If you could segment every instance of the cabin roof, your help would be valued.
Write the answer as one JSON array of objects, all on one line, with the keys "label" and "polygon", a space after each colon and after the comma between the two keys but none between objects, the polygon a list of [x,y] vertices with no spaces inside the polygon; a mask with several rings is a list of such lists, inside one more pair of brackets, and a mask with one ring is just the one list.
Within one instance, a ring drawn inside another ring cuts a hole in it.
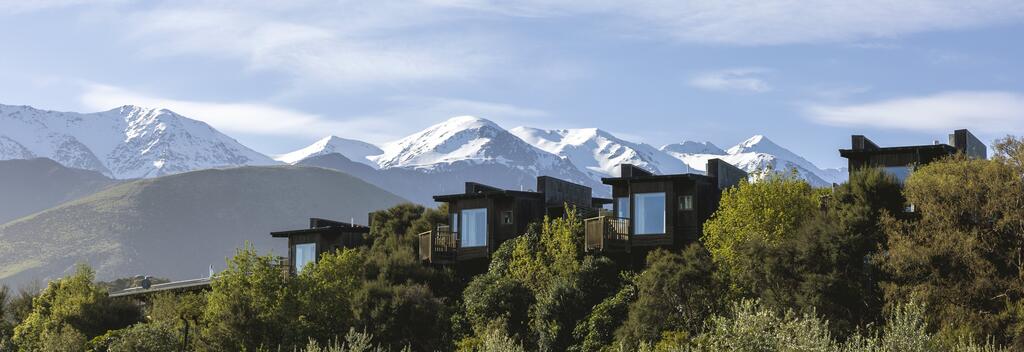
[{"label": "cabin roof", "polygon": [[501,197],[514,198],[536,198],[543,199],[544,195],[542,193],[527,191],[501,190],[487,190],[473,193],[464,193],[444,195],[439,195],[433,196],[433,199],[438,202],[448,202],[460,200]]},{"label": "cabin roof", "polygon": [[281,238],[304,234],[327,233],[367,233],[371,230],[366,226],[348,227],[343,227],[332,226],[328,227],[323,227],[311,229],[288,230],[284,231],[270,232],[271,236],[277,238]]},{"label": "cabin roof", "polygon": [[681,179],[698,180],[712,180],[713,178],[709,176],[699,174],[688,173],[684,174],[654,175],[646,175],[627,177],[602,178],[602,183],[610,185],[619,184],[624,182],[639,181],[665,181]]},{"label": "cabin roof", "polygon": [[866,149],[840,149],[839,151],[841,156],[847,158],[851,156],[866,155],[889,153],[901,153],[921,151],[927,150],[928,151],[943,152],[952,154],[956,152],[956,148],[947,144],[931,144],[929,145],[901,146],[889,147],[881,147]]},{"label": "cabin roof", "polygon": [[190,291],[201,290],[209,288],[211,282],[211,278],[201,278],[195,279],[178,281],[152,285],[148,290],[141,287],[135,287],[111,293],[107,296],[112,297],[129,297],[167,291]]},{"label": "cabin roof", "polygon": [[371,229],[367,226],[317,218],[310,218],[310,227],[306,229],[291,230],[271,232],[271,236],[276,238],[289,237],[295,235],[321,233],[368,233]]}]

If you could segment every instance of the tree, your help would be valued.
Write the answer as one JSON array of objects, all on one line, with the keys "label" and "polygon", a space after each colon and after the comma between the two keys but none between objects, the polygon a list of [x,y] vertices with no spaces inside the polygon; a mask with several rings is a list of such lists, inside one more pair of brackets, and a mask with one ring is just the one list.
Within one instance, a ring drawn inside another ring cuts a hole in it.
[{"label": "tree", "polygon": [[631,273],[625,273],[621,278],[622,286],[615,295],[609,297],[594,307],[585,320],[581,321],[574,329],[573,335],[578,343],[571,347],[569,351],[578,352],[585,352],[598,351],[612,346],[615,338],[615,333],[627,318],[630,304],[635,301],[637,296],[636,275]]},{"label": "tree", "polygon": [[300,273],[297,278],[297,297],[301,312],[296,324],[303,336],[321,342],[325,342],[343,335],[354,325],[352,298],[360,287],[364,279],[364,258],[363,251],[355,249],[344,249],[337,252],[323,254],[317,263]]},{"label": "tree", "polygon": [[696,336],[701,330],[705,320],[722,307],[725,285],[715,277],[716,267],[708,252],[698,244],[692,244],[681,253],[673,253],[666,250],[655,250],[648,255],[648,268],[637,277],[636,286],[636,301],[629,305],[628,317],[616,334],[618,344],[631,348],[645,342],[655,343],[666,333],[680,333],[686,336]]},{"label": "tree", "polygon": [[780,175],[769,175],[759,182],[742,182],[737,186],[723,191],[718,211],[704,225],[702,241],[714,260],[722,265],[730,272],[736,270],[735,264],[738,258],[734,251],[736,246],[751,240],[759,240],[771,245],[777,245],[784,239],[794,234],[797,229],[819,209],[817,195],[810,185],[794,176]]},{"label": "tree", "polygon": [[1017,339],[1017,347],[1024,348],[1024,335],[1021,330],[1024,292],[1024,254],[1024,186],[1022,164],[1021,141],[1009,137],[996,145],[997,154],[993,160],[974,160],[959,156],[932,163],[917,170],[906,181],[905,194],[908,201],[916,207],[916,218],[907,220],[889,219],[885,222],[888,238],[888,253],[878,259],[890,277],[883,284],[887,304],[891,305],[918,299],[929,306],[928,322],[951,338],[967,335],[978,337],[993,333],[1000,343]]},{"label": "tree", "polygon": [[884,232],[880,224],[881,217],[901,213],[904,203],[897,180],[879,169],[865,169],[853,172],[849,181],[835,190],[827,212],[814,212],[798,229],[776,244],[757,239],[738,244],[734,248],[736,258],[731,280],[742,296],[759,299],[762,304],[776,309],[818,314],[829,320],[834,333],[844,335],[852,333],[856,327],[881,321],[881,294],[877,284],[878,271],[870,260],[884,245]]},{"label": "tree", "polygon": [[93,282],[94,272],[87,265],[78,265],[74,274],[52,282],[33,300],[31,313],[14,329],[13,341],[23,351],[36,351],[72,345],[69,341],[85,341],[108,331],[122,328],[142,320],[141,312],[134,305],[122,300],[108,298],[105,290]]},{"label": "tree", "polygon": [[260,256],[251,245],[247,244],[245,248],[238,251],[235,256],[228,260],[226,269],[213,278],[203,319],[207,324],[202,330],[203,342],[209,350],[237,350],[254,351],[260,348],[281,348],[290,349],[296,344],[297,340],[294,322],[298,319],[298,306],[288,278],[276,264],[276,259],[273,255]]},{"label": "tree", "polygon": [[448,325],[437,323],[449,321],[449,311],[442,300],[434,296],[427,285],[410,283],[397,285],[382,281],[369,281],[354,296],[354,313],[359,324],[357,328],[366,331],[371,331],[382,343],[395,349],[410,346],[417,351],[451,350],[451,336]]}]

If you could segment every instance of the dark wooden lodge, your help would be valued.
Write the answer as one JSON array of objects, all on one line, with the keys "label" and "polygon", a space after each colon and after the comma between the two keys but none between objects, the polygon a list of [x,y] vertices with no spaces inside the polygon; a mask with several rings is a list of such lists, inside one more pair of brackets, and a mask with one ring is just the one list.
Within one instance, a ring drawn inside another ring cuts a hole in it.
[{"label": "dark wooden lodge", "polygon": [[434,201],[448,203],[449,224],[439,226],[431,231],[419,234],[419,249],[421,261],[433,264],[446,264],[486,258],[505,241],[525,233],[529,224],[540,221],[546,216],[558,217],[564,215],[565,205],[575,206],[580,215],[596,214],[599,208],[611,200],[592,197],[592,188],[551,177],[543,176],[537,178],[537,191],[506,190],[473,182],[465,182],[465,193],[433,196]]},{"label": "dark wooden lodge", "polygon": [[879,167],[896,177],[901,182],[905,181],[914,168],[951,155],[962,153],[968,157],[982,159],[987,158],[987,147],[978,139],[966,129],[961,129],[948,136],[949,144],[942,144],[937,141],[930,145],[901,146],[893,147],[880,147],[863,135],[852,135],[851,149],[840,149],[840,156],[847,158],[850,172],[867,167]]},{"label": "dark wooden lodge", "polygon": [[365,226],[323,219],[317,218],[311,218],[309,228],[297,230],[272,232],[271,236],[277,238],[288,238],[288,255],[287,260],[288,270],[291,274],[295,274],[302,270],[307,264],[315,263],[322,254],[335,251],[341,248],[349,248],[364,245],[370,228]]},{"label": "dark wooden lodge", "polygon": [[[602,179],[603,183],[612,186],[613,210],[611,215],[594,217],[585,220],[585,247],[587,251],[600,251],[608,254],[642,252],[658,247],[680,248],[700,239],[704,222],[717,210],[722,190],[735,185],[747,177],[747,173],[719,159],[712,159],[707,162],[707,175],[691,174],[654,175],[640,168],[627,164],[620,165],[620,177]],[[644,258],[642,254],[634,257]]]}]

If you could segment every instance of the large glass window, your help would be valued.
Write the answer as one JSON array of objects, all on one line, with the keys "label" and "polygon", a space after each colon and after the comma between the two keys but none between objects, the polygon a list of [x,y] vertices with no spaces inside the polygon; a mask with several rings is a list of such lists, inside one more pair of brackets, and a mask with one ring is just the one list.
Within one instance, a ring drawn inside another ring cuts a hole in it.
[{"label": "large glass window", "polygon": [[895,177],[900,184],[903,184],[909,176],[911,172],[911,168],[907,166],[895,166],[893,167],[884,167],[884,171],[890,174]]},{"label": "large glass window", "polygon": [[666,215],[666,206],[665,193],[639,193],[634,195],[636,211],[634,222],[636,235],[655,234],[662,234],[666,233],[665,227]]},{"label": "large glass window", "polygon": [[487,208],[480,208],[478,209],[466,209],[461,211],[461,224],[459,227],[461,230],[461,247],[472,247],[485,246],[487,243]]},{"label": "large glass window", "polygon": [[630,218],[630,202],[628,197],[620,197],[616,199],[616,204],[617,210],[616,217],[621,218]]},{"label": "large glass window", "polygon": [[294,266],[297,272],[301,272],[306,265],[315,261],[316,259],[316,243],[304,243],[302,244],[296,244],[295,249]]}]

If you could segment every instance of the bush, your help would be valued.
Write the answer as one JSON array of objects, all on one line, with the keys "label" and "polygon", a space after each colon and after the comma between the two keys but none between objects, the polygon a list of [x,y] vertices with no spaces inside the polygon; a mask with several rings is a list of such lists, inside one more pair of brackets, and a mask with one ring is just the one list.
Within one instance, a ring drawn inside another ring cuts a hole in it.
[{"label": "bush", "polygon": [[94,283],[94,271],[85,265],[79,265],[75,273],[68,277],[53,281],[33,300],[31,313],[14,329],[13,342],[23,351],[39,351],[56,346],[67,347],[80,340],[80,347],[84,346],[84,342],[108,331],[123,328],[142,320],[141,311],[133,304],[127,301],[108,298],[106,290]]},{"label": "bush", "polygon": [[636,286],[637,298],[629,307],[628,317],[621,328],[616,334],[618,343],[627,347],[634,348],[643,342],[656,342],[664,333],[679,332],[692,337],[701,331],[705,320],[721,308],[724,303],[721,299],[726,292],[725,286],[715,276],[715,265],[706,250],[698,244],[693,244],[679,254],[663,250],[652,251],[648,256],[648,268],[638,276]]}]

